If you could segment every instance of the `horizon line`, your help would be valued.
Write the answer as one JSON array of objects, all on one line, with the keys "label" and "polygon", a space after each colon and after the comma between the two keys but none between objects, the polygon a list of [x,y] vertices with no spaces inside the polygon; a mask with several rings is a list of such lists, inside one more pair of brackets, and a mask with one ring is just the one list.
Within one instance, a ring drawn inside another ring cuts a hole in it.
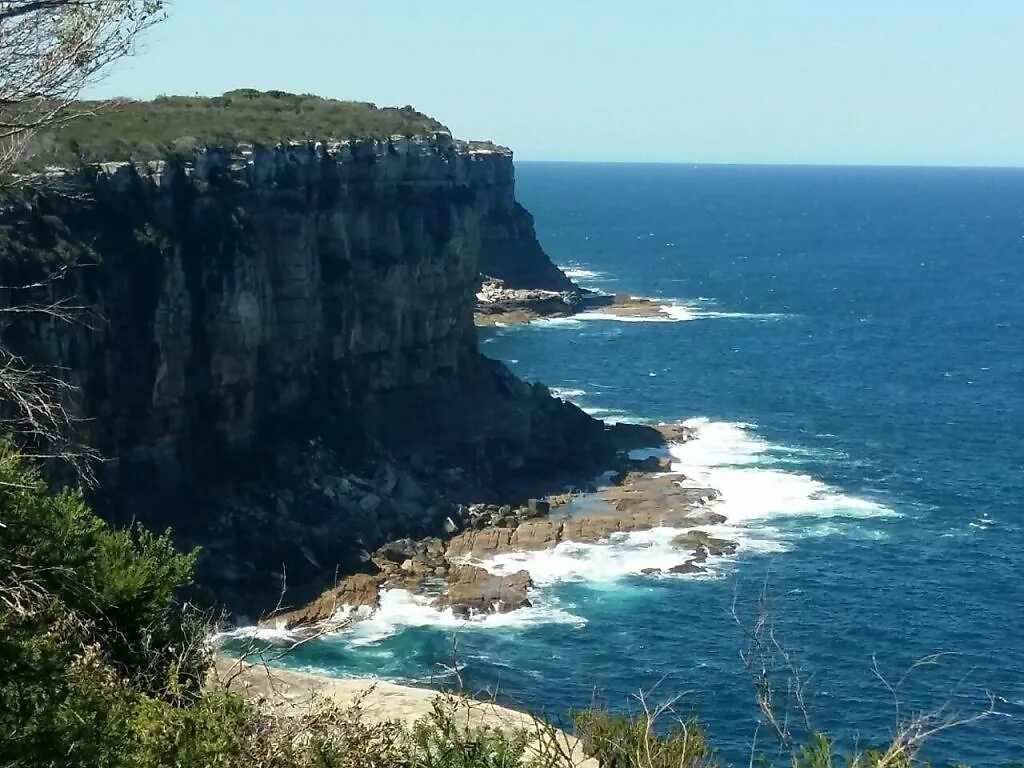
[{"label": "horizon line", "polygon": [[1017,165],[940,163],[874,162],[845,162],[823,161],[792,162],[778,161],[697,161],[675,160],[636,160],[557,158],[520,158],[513,148],[514,162],[563,164],[646,165],[705,167],[750,167],[813,168],[912,169],[945,170],[998,170],[1017,171],[1024,170],[1024,161]]}]

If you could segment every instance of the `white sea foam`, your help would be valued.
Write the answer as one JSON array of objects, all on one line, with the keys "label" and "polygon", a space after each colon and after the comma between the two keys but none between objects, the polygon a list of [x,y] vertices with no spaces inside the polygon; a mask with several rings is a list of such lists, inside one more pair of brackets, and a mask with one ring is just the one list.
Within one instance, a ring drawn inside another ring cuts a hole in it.
[{"label": "white sea foam", "polygon": [[604,421],[609,424],[615,424],[624,422],[629,423],[647,423],[649,420],[624,411],[601,407],[581,406],[581,410],[588,414]]},{"label": "white sea foam", "polygon": [[288,645],[301,638],[300,634],[280,628],[265,628],[253,625],[251,626],[244,626],[216,633],[213,637],[214,645],[220,645],[234,640],[245,641],[252,640],[271,645]]},{"label": "white sea foam", "polygon": [[670,447],[674,459],[673,470],[683,473],[693,484],[713,487],[722,493],[721,499],[715,502],[715,509],[728,518],[730,524],[739,525],[779,516],[812,515],[822,517],[841,517],[860,518],[894,516],[893,510],[879,502],[844,493],[809,475],[773,468],[771,462],[789,449],[773,445],[752,433],[750,425],[694,419],[685,423],[696,430],[696,439]]},{"label": "white sea foam", "polygon": [[[788,551],[792,537],[840,535],[849,530],[843,518],[892,517],[895,513],[882,503],[844,493],[809,475],[781,470],[774,465],[802,452],[775,445],[756,435],[751,424],[692,419],[685,424],[695,430],[695,439],[670,446],[668,452],[674,460],[672,470],[686,475],[683,484],[720,490],[722,497],[712,502],[710,507],[728,518],[725,524],[700,527],[711,535],[738,542],[743,553],[778,553]],[[551,550],[505,553],[483,561],[481,565],[496,573],[509,573],[523,568],[529,571],[540,588],[563,581],[612,582],[653,568],[664,571],[687,560],[687,554],[673,548],[671,542],[682,530],[666,527],[614,536],[598,544],[563,542]],[[774,523],[795,516],[812,516],[815,522],[783,532]],[[709,578],[722,570],[734,558],[710,557],[706,564],[710,573],[686,578]],[[659,454],[657,450],[632,452],[634,459]],[[864,538],[880,538],[883,533],[857,529]]]},{"label": "white sea foam", "polygon": [[582,321],[588,320],[593,321],[608,321],[634,323],[663,323],[680,322],[681,319],[673,317],[666,312],[661,314],[645,316],[629,316],[597,311],[588,311],[574,315],[573,318]]},{"label": "white sea foam", "polygon": [[579,315],[575,315],[570,317],[551,317],[539,318],[531,321],[529,325],[544,327],[548,326],[555,327],[580,327],[582,323],[579,319]]},{"label": "white sea foam", "polygon": [[[532,606],[507,613],[494,613],[466,619],[455,615],[451,608],[437,609],[431,604],[433,596],[414,594],[404,589],[383,589],[380,594],[380,606],[377,610],[362,609],[355,611],[343,609],[331,619],[338,627],[328,635],[346,640],[347,644],[355,647],[373,645],[406,629],[420,627],[430,627],[448,630],[484,630],[528,627],[554,623],[584,626],[587,620],[566,610],[551,596],[531,594]],[[253,638],[269,644],[286,645],[294,642],[302,637],[302,633],[280,629],[266,629],[249,625],[218,634],[215,639],[219,643]],[[343,615],[352,618],[351,622],[343,624],[338,621]]]},{"label": "white sea foam", "polygon": [[577,625],[585,625],[585,620],[570,613],[560,606],[537,596],[535,605],[512,612],[489,614],[467,620],[456,616],[450,608],[439,610],[432,606],[430,597],[411,593],[403,589],[382,590],[380,608],[368,618],[355,623],[344,631],[350,635],[352,645],[373,644],[404,629],[412,627],[435,627],[445,629],[485,629],[522,628],[541,624],[558,623]]},{"label": "white sea foam", "polygon": [[557,397],[564,399],[569,399],[581,397],[586,394],[586,391],[582,389],[572,388],[565,388],[551,387],[550,389],[551,393]]},{"label": "white sea foam", "polygon": [[694,302],[679,300],[634,296],[630,298],[658,303],[658,314],[639,316],[622,315],[598,310],[583,312],[572,317],[578,320],[595,320],[640,323],[674,323],[713,319],[745,319],[761,321],[773,321],[790,317],[783,313],[754,313],[723,311],[706,308],[709,300],[700,298]]},{"label": "white sea foam", "polygon": [[[615,535],[608,541],[596,544],[572,542],[562,542],[552,549],[540,551],[503,553],[482,562],[482,566],[495,573],[510,573],[522,569],[528,570],[537,585],[541,587],[568,581],[581,581],[599,583],[614,582],[624,577],[641,575],[645,569],[658,569],[666,571],[688,559],[687,554],[672,547],[671,541],[681,531],[671,528],[657,528],[649,530]],[[710,574],[687,575],[687,578],[709,578]],[[718,558],[709,558],[708,564],[714,567]]]},{"label": "white sea foam", "polygon": [[599,271],[595,271],[580,267],[568,265],[560,267],[567,277],[574,280],[592,280],[604,278],[605,274]]}]

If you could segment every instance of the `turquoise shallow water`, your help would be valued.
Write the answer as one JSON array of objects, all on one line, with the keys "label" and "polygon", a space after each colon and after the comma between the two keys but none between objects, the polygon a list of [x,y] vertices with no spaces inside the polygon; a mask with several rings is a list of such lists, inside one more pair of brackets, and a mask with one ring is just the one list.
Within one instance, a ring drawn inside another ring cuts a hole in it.
[{"label": "turquoise shallow water", "polygon": [[564,321],[482,332],[482,349],[602,417],[694,421],[700,439],[676,451],[681,468],[724,491],[722,509],[743,546],[737,558],[716,562],[710,578],[650,579],[635,574],[666,557],[669,533],[657,532],[599,548],[575,548],[534,556],[526,563],[540,583],[535,608],[464,627],[397,592],[386,596],[383,614],[349,633],[304,646],[288,663],[322,672],[426,680],[443,674],[457,636],[457,657],[471,686],[497,688],[511,702],[557,714],[599,698],[623,709],[640,687],[683,696],[681,706],[698,712],[727,759],[745,765],[757,715],[738,655],[743,640],[729,613],[734,600],[748,614],[767,578],[779,632],[813,676],[809,690],[816,722],[846,743],[886,736],[893,721],[888,694],[871,672],[872,662],[894,677],[925,653],[957,652],[912,679],[906,697],[920,706],[950,698],[965,710],[982,704],[985,688],[995,694],[999,715],[937,741],[933,752],[982,766],[1000,765],[1024,756],[1024,577],[1024,175],[1023,171],[519,164],[519,198],[535,215],[541,240],[553,258],[592,288],[662,298],[677,322]]}]

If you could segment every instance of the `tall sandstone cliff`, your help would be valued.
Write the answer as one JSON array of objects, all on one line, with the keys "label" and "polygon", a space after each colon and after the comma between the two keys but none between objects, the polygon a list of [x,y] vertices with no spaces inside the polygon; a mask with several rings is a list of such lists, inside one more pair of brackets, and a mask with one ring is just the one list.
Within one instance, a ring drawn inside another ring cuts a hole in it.
[{"label": "tall sandstone cliff", "polygon": [[[175,526],[187,542],[206,545],[218,578],[242,593],[283,565],[300,583],[337,566],[348,568],[384,537],[431,532],[452,514],[452,501],[519,493],[528,484],[556,483],[607,462],[612,452],[602,424],[478,354],[472,310],[482,268],[520,283],[565,279],[541,251],[528,213],[515,202],[512,156],[498,147],[455,143],[444,134],[429,138],[288,146],[236,154],[205,149],[186,161],[97,166],[51,179],[48,191],[2,208],[0,222],[9,250],[4,259],[6,284],[32,275],[42,253],[81,265],[49,289],[54,296],[82,296],[99,320],[90,326],[38,319],[5,327],[4,342],[34,359],[62,365],[80,390],[77,406],[88,419],[91,440],[109,460],[102,470],[101,502],[114,517]],[[414,504],[388,503],[399,477]]]}]

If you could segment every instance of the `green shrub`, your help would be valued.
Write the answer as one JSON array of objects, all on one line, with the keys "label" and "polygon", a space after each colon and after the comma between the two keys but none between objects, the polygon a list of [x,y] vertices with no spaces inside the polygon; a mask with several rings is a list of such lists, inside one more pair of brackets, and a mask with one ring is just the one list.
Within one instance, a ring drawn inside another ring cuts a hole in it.
[{"label": "green shrub", "polygon": [[601,709],[590,709],[573,715],[573,721],[586,753],[598,758],[604,768],[698,768],[714,765],[713,752],[707,743],[702,727],[694,720],[675,722],[664,734],[655,728],[659,716],[645,713],[635,717],[613,714]]},{"label": "green shrub", "polygon": [[520,768],[526,759],[529,740],[524,730],[505,732],[488,727],[468,728],[462,725],[457,698],[439,697],[435,700],[431,714],[414,725],[412,735],[412,744],[416,759],[416,766],[424,768]]},{"label": "green shrub", "polygon": [[11,565],[31,572],[41,591],[50,596],[50,611],[72,615],[89,642],[95,644],[106,662],[143,692],[197,691],[212,659],[205,643],[205,621],[196,611],[177,600],[178,593],[190,583],[196,553],[180,554],[175,551],[169,532],[157,537],[139,526],[128,530],[113,530],[93,514],[78,491],[50,493],[36,471],[8,443],[0,441],[0,552],[11,552]]},{"label": "green shrub", "polygon": [[214,98],[173,96],[163,96],[150,101],[125,101],[111,106],[87,101],[82,104],[85,109],[99,111],[72,121],[58,131],[39,140],[33,165],[69,165],[81,162],[156,159],[203,145],[232,147],[242,143],[274,144],[280,141],[316,139],[383,138],[393,135],[422,135],[444,130],[444,125],[408,106],[401,108],[380,108],[370,103],[335,100],[276,91],[261,92],[253,89],[239,89]]}]

